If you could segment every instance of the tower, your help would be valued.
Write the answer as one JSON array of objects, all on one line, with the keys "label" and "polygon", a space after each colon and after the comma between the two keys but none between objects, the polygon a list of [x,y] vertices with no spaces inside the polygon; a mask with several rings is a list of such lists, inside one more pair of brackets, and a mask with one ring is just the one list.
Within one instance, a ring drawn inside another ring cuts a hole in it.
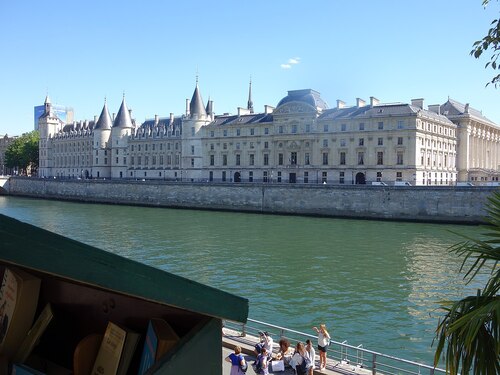
[{"label": "tower", "polygon": [[128,139],[131,134],[134,127],[129,109],[127,107],[125,100],[125,95],[123,95],[123,99],[119,110],[111,129],[111,145],[108,144],[110,150],[111,178],[125,178],[127,173]]},{"label": "tower", "polygon": [[38,127],[40,136],[39,147],[39,166],[38,171],[39,177],[53,177],[53,171],[52,142],[51,138],[62,129],[63,123],[56,115],[52,108],[52,104],[48,95],[47,94],[44,104],[44,112],[40,117],[38,121]]},{"label": "tower", "polygon": [[250,78],[249,87],[249,93],[247,105],[247,108],[250,112],[252,115],[254,112],[252,97],[252,82]]},{"label": "tower", "polygon": [[95,157],[92,169],[92,176],[96,178],[111,178],[111,157],[110,142],[111,130],[113,125],[105,99],[103,108],[98,120],[94,126],[93,135],[93,150],[92,157]]},{"label": "tower", "polygon": [[194,93],[189,104],[189,111],[183,119],[182,126],[182,156],[181,169],[185,172],[182,178],[191,181],[199,181],[202,177],[202,157],[201,128],[205,125],[211,122],[211,117],[207,113],[199,89],[197,77]]}]

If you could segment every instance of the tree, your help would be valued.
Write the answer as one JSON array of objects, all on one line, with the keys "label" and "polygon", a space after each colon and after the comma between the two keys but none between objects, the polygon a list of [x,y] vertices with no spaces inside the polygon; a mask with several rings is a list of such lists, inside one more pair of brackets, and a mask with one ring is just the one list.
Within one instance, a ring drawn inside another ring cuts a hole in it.
[{"label": "tree", "polygon": [[[478,41],[474,42],[472,51],[469,53],[478,59],[482,54],[488,50],[492,50],[492,55],[489,62],[486,63],[485,68],[489,67],[495,71],[500,70],[500,65],[497,61],[500,55],[500,18],[499,18],[492,21],[490,25],[491,27],[489,30],[487,35],[482,39]],[[486,85],[493,84],[497,87],[500,83],[500,74],[498,74]],[[483,6],[486,7],[491,0],[483,0]]]},{"label": "tree", "polygon": [[29,170],[31,174],[35,174],[38,168],[39,156],[39,135],[38,131],[32,131],[32,132],[23,134],[23,135],[15,139],[7,148],[5,154],[5,163],[8,168],[17,168],[23,174],[27,174]]},{"label": "tree", "polygon": [[449,248],[450,252],[455,253],[463,259],[460,271],[467,269],[464,278],[468,282],[472,281],[477,275],[488,271],[489,277],[485,286],[477,291],[477,295],[466,297],[458,301],[444,303],[442,307],[446,313],[444,317],[438,324],[436,331],[437,346],[433,365],[437,366],[442,353],[445,352],[446,371],[453,375],[458,374],[461,367],[461,374],[467,374],[471,372],[476,375],[495,375],[500,374],[500,298],[499,294],[500,282],[500,192],[495,192],[489,199],[487,206],[487,225],[483,226],[484,232],[480,234],[479,238],[472,238],[460,235],[465,240]]}]

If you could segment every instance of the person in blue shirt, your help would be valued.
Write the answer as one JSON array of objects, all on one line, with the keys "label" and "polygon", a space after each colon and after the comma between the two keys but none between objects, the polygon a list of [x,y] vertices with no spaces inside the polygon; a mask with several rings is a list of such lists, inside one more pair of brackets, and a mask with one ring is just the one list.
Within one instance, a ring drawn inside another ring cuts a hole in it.
[{"label": "person in blue shirt", "polygon": [[242,367],[246,367],[247,365],[244,357],[241,353],[241,347],[239,346],[235,346],[234,349],[234,353],[231,353],[227,358],[226,356],[225,361],[231,363],[231,370],[230,375],[244,375],[245,373],[242,369]]}]

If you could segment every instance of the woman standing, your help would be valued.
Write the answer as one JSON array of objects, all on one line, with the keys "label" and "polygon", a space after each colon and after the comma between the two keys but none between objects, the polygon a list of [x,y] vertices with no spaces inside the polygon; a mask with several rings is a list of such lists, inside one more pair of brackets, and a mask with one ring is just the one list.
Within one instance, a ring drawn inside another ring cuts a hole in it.
[{"label": "woman standing", "polygon": [[318,349],[320,357],[320,371],[321,371],[326,367],[327,349],[330,343],[330,336],[326,328],[326,324],[320,324],[319,330],[316,326],[312,328],[318,333]]},{"label": "woman standing", "polygon": [[225,359],[226,362],[230,362],[232,366],[231,365],[231,370],[230,375],[243,375],[246,373],[242,371],[241,366],[246,366],[246,362],[242,354],[241,353],[241,347],[239,346],[235,346],[234,349],[234,353],[232,353],[227,357]]},{"label": "woman standing", "polygon": [[308,370],[308,375],[312,375],[314,374],[315,362],[315,352],[314,348],[310,339],[307,339],[306,342],[305,350],[310,360],[311,365]]},{"label": "woman standing", "polygon": [[302,369],[302,363],[307,360],[306,359],[307,354],[303,343],[301,342],[297,342],[295,352],[291,359],[290,364],[295,370],[297,375],[307,375],[308,371],[308,369]]}]

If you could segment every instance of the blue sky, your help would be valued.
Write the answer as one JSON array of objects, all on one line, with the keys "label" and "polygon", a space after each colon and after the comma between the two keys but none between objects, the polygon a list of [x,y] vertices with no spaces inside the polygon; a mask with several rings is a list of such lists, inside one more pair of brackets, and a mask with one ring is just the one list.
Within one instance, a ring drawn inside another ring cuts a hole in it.
[{"label": "blue sky", "polygon": [[316,1],[146,1],[0,1],[0,134],[18,135],[33,129],[33,106],[42,105],[47,91],[53,103],[74,107],[76,120],[93,119],[93,115],[99,115],[106,96],[110,112],[118,112],[123,93],[139,124],[148,117],[184,114],[186,98],[192,97],[198,71],[200,91],[205,102],[211,97],[216,113],[236,113],[237,106],[246,107],[249,81],[251,76],[254,107],[260,113],[266,104],[275,106],[288,90],[311,88],[319,92],[330,107],[334,107],[338,98],[353,106],[357,97],[367,100],[373,96],[384,102],[409,102],[413,98],[425,98],[425,105],[443,103],[450,97],[482,111],[485,116],[500,124],[500,89],[484,85],[493,77],[493,71],[484,69],[487,57],[477,60],[469,55],[473,42],[485,36],[492,20],[499,16],[500,4],[494,1],[484,10],[480,0],[440,0]]}]

